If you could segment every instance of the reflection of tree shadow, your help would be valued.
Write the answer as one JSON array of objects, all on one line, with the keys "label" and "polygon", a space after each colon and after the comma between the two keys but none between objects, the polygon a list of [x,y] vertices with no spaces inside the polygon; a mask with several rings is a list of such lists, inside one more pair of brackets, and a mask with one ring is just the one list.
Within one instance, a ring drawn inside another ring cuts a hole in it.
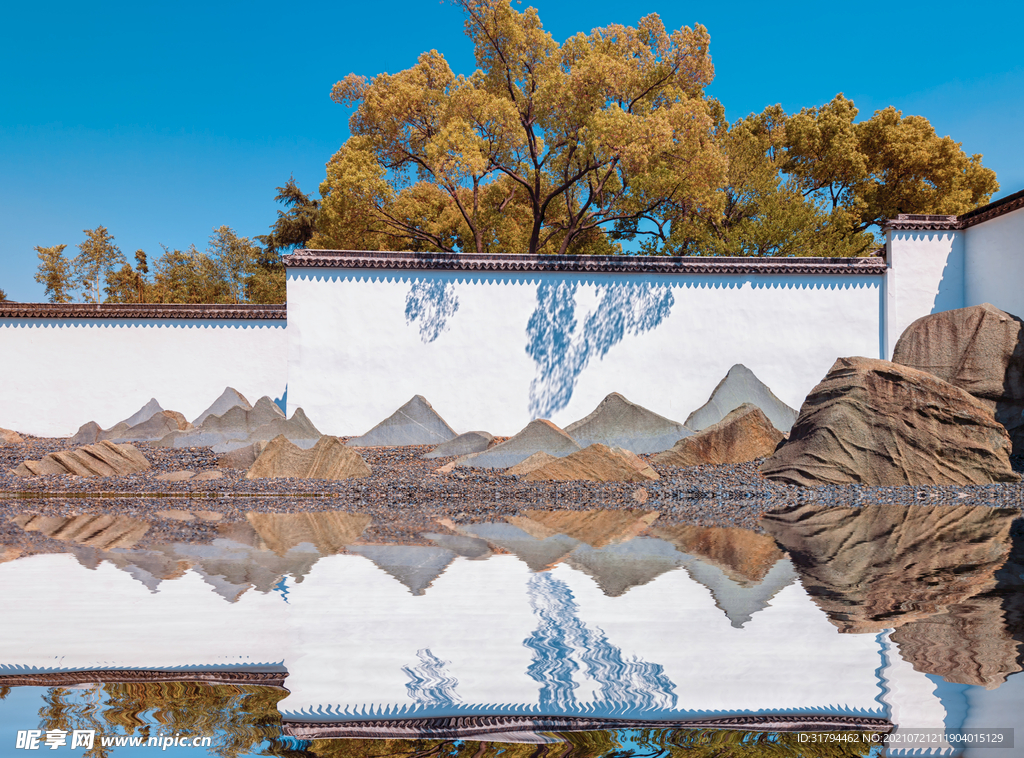
[{"label": "reflection of tree shadow", "polygon": [[454,691],[459,681],[447,674],[446,667],[449,662],[439,659],[428,649],[420,649],[417,654],[420,662],[417,666],[405,666],[401,668],[410,678],[410,682],[406,684],[409,696],[420,705],[451,706],[462,700]]},{"label": "reflection of tree shadow", "polygon": [[458,311],[459,303],[452,283],[439,280],[432,281],[418,281],[413,283],[406,298],[406,322],[411,325],[415,321],[419,321],[420,338],[425,345],[435,341],[441,333],[447,329],[447,321]]},{"label": "reflection of tree shadow", "polygon": [[533,652],[533,659],[527,670],[528,675],[541,685],[539,704],[542,712],[577,710],[580,705],[574,691],[581,685],[573,679],[576,673],[585,674],[598,688],[596,693],[599,709],[644,710],[675,708],[677,700],[674,682],[666,675],[662,666],[627,654],[610,642],[599,627],[592,627],[580,619],[572,592],[564,582],[545,573],[531,575],[528,588],[531,605],[539,620],[538,628],[522,643]]},{"label": "reflection of tree shadow", "polygon": [[533,417],[548,417],[568,404],[579,376],[593,357],[602,358],[628,334],[638,335],[658,327],[670,313],[674,303],[674,295],[669,287],[648,282],[627,282],[599,285],[597,289],[599,303],[587,317],[581,333],[577,334],[575,299],[578,283],[562,282],[541,282],[537,292],[537,306],[527,325],[527,352],[538,365],[538,376],[531,382],[529,411]]}]

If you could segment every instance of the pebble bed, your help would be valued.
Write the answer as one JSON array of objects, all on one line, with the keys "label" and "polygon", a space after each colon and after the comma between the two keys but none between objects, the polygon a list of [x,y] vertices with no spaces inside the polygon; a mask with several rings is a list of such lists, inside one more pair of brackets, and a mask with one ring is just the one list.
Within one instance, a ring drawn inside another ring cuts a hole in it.
[{"label": "pebble bed", "polygon": [[[495,471],[459,468],[444,474],[437,470],[454,459],[421,460],[430,447],[365,448],[358,450],[374,470],[368,478],[340,481],[285,479],[246,480],[242,469],[216,469],[217,456],[209,447],[170,449],[135,443],[153,466],[148,472],[123,477],[16,477],[9,472],[24,460],[71,448],[68,439],[26,437],[24,443],[0,445],[0,516],[4,521],[4,544],[12,545],[20,530],[6,519],[25,513],[65,516],[96,513],[118,514],[147,519],[154,524],[148,539],[176,540],[214,538],[219,523],[243,520],[247,512],[292,513],[335,509],[369,514],[374,521],[362,540],[422,543],[422,531],[445,531],[437,519],[449,519],[461,523],[498,520],[526,509],[590,510],[595,509],[642,509],[659,511],[658,524],[685,523],[704,526],[733,526],[759,530],[758,521],[762,513],[803,503],[835,506],[888,505],[976,505],[1024,509],[1024,484],[877,487],[853,485],[805,488],[768,481],[759,474],[760,461],[730,465],[709,465],[686,468],[657,465],[661,480],[647,483],[529,482]],[[164,482],[155,478],[158,474],[182,470],[201,471],[214,469],[224,473],[223,478],[200,482]],[[218,521],[195,518],[186,521],[156,515],[167,510],[211,512]],[[1014,470],[1024,474],[1024,458],[1014,458]]]}]

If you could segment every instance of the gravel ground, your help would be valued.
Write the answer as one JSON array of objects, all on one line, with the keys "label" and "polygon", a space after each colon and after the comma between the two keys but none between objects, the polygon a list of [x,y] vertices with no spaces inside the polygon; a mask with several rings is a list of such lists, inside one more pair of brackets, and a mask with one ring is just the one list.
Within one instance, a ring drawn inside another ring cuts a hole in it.
[{"label": "gravel ground", "polygon": [[[202,539],[216,536],[217,523],[196,518],[188,524],[156,515],[166,509],[220,513],[223,522],[243,519],[246,512],[294,512],[333,509],[367,513],[375,520],[363,541],[421,542],[420,531],[443,531],[436,519],[449,518],[457,522],[493,521],[529,508],[583,510],[607,508],[641,508],[660,511],[659,523],[687,523],[706,526],[736,526],[757,529],[761,513],[799,503],[846,506],[874,503],[904,506],[918,504],[961,504],[1023,508],[1024,484],[876,487],[852,485],[804,488],[767,481],[758,472],[760,462],[687,468],[656,466],[662,480],[645,484],[574,482],[526,482],[499,472],[465,469],[440,474],[436,470],[453,459],[420,460],[429,447],[367,448],[360,451],[374,470],[370,477],[339,482],[283,479],[245,480],[243,470],[221,469],[225,477],[208,482],[161,482],[154,477],[159,473],[183,470],[201,471],[215,468],[217,456],[210,448],[166,449],[135,442],[153,466],[144,474],[104,478],[57,476],[22,478],[8,472],[26,458],[38,459],[47,453],[71,448],[67,439],[29,438],[22,444],[0,445],[0,518],[4,519],[7,540],[22,530],[5,524],[8,517],[29,513],[65,516],[84,513],[109,513],[145,518],[154,524],[146,540]],[[1024,457],[1013,460],[1015,471],[1024,472]]]}]

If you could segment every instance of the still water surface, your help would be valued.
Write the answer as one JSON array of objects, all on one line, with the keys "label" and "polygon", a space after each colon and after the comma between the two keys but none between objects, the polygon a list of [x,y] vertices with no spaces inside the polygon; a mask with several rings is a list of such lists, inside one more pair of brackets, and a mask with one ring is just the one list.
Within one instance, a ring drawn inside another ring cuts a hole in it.
[{"label": "still water surface", "polygon": [[[99,736],[212,736],[211,748],[93,747],[93,755],[413,755],[428,743],[386,742],[384,738],[448,738],[423,749],[423,755],[867,755],[870,749],[847,743],[819,749],[786,730],[1018,728],[1021,748],[917,752],[926,755],[1024,755],[1024,676],[1020,676],[1024,630],[1024,530],[1017,510],[965,507],[831,509],[806,506],[765,517],[763,532],[659,523],[658,514],[641,511],[532,511],[500,521],[441,525],[404,545],[364,541],[370,517],[353,513],[248,514],[245,521],[205,525],[188,541],[161,541],[145,520],[122,517],[18,517],[10,528],[0,572],[0,755],[31,754],[15,749],[18,730],[93,729]],[[718,754],[705,743],[737,738],[747,741]],[[726,724],[767,734],[705,731]],[[63,745],[53,755],[86,753]],[[758,752],[763,739],[777,752]]]}]

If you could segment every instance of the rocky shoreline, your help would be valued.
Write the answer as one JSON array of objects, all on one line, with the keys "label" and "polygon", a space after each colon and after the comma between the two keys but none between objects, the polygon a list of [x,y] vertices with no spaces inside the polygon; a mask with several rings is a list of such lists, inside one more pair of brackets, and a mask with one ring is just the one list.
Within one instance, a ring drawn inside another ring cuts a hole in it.
[{"label": "rocky shoreline", "polygon": [[[359,449],[374,471],[368,478],[337,481],[306,479],[246,479],[244,470],[216,468],[217,455],[208,447],[174,449],[135,443],[153,467],[144,473],[118,477],[44,476],[25,478],[9,474],[21,461],[74,447],[69,439],[26,437],[22,443],[0,445],[0,517],[7,519],[24,514],[63,516],[79,514],[116,514],[148,519],[155,527],[149,538],[192,539],[216,532],[216,523],[243,520],[248,512],[285,513],[331,510],[365,513],[374,520],[363,539],[419,543],[421,531],[443,531],[439,518],[462,523],[496,520],[533,508],[555,510],[638,509],[658,511],[660,525],[682,523],[700,526],[729,526],[760,530],[759,519],[766,512],[804,503],[835,506],[888,505],[976,505],[1024,509],[1024,483],[880,487],[849,485],[802,487],[773,482],[758,473],[761,462],[683,467],[654,464],[662,479],[644,483],[569,481],[532,482],[491,470],[458,468],[445,473],[437,470],[454,459],[421,460],[428,446]],[[163,482],[156,476],[181,470],[221,472],[223,477],[206,481]],[[1013,457],[1014,470],[1024,474],[1024,457]],[[214,514],[206,520],[188,514],[195,512]],[[650,463],[654,455],[642,455]]]}]

